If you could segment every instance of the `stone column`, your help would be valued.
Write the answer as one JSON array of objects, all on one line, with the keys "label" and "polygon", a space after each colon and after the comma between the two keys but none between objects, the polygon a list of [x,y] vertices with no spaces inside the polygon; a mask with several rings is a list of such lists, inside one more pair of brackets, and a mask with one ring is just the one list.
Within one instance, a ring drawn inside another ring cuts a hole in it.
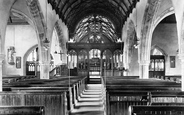
[{"label": "stone column", "polygon": [[40,59],[40,79],[49,79],[50,65],[50,56],[49,49],[44,49],[43,47],[39,48],[41,49],[41,53],[39,54],[41,54]]},{"label": "stone column", "polygon": [[49,79],[49,76],[50,64],[46,63],[42,63],[44,62],[40,63],[40,79]]},{"label": "stone column", "polygon": [[182,59],[181,62],[181,90],[184,91],[184,59]]},{"label": "stone column", "polygon": [[67,54],[65,53],[63,54],[62,55],[62,62],[63,64],[67,64],[68,63],[67,60]]},{"label": "stone column", "polygon": [[181,61],[181,90],[184,91],[184,54],[180,54],[179,57]]},{"label": "stone column", "polygon": [[5,57],[5,55],[4,54],[0,54],[0,92],[4,91],[3,90],[2,83],[3,71],[2,72],[3,61]]},{"label": "stone column", "polygon": [[150,61],[148,60],[144,60],[146,61],[141,61],[139,64],[139,78],[142,79],[149,79],[149,67]]}]

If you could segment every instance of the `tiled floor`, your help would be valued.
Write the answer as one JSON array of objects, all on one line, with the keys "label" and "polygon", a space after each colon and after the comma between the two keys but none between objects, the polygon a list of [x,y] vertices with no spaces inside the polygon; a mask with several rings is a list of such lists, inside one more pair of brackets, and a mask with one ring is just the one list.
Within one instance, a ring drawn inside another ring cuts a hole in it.
[{"label": "tiled floor", "polygon": [[86,90],[84,91],[83,92],[80,97],[77,103],[76,104],[75,108],[73,109],[70,115],[104,115],[104,111],[103,100],[102,88],[101,84],[88,84]]}]

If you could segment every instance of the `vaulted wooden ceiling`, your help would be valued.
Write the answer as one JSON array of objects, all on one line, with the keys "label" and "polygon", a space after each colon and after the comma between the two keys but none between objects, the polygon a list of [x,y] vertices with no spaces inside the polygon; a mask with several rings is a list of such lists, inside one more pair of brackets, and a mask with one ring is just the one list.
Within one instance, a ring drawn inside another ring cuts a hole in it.
[{"label": "vaulted wooden ceiling", "polygon": [[110,20],[114,24],[116,33],[117,33],[119,37],[121,36],[121,32],[123,25],[129,16],[129,15],[132,11],[134,7],[135,9],[136,3],[140,0],[48,0],[48,4],[49,2],[52,6],[52,7],[63,21],[65,22],[69,29],[70,35],[70,36],[73,35],[73,34],[78,23],[87,16],[97,14],[95,15],[100,15],[105,17]]}]

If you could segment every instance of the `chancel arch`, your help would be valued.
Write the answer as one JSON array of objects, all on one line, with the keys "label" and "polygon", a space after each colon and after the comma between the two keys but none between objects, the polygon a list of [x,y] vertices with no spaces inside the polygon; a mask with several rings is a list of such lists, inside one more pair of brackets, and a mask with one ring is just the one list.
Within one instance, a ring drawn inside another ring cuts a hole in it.
[{"label": "chancel arch", "polygon": [[[115,52],[117,51],[115,50],[119,50],[123,51],[123,42],[120,40],[119,35],[116,31],[115,25],[112,22],[109,18],[103,16],[98,14],[94,14],[85,17],[80,21],[79,22],[77,26],[76,25],[75,33],[71,34],[71,37],[68,43],[68,49],[69,51],[73,49],[75,49],[78,53],[78,64],[79,68],[78,69],[78,73],[81,73],[81,71],[85,71],[83,73],[87,72],[87,75],[91,76],[98,75],[96,76],[105,75],[104,70],[107,69],[107,64],[108,63],[104,62],[104,59],[109,61],[108,65],[108,69],[112,73],[108,75],[116,75],[120,70],[116,68],[120,68],[117,63],[121,63],[119,58],[123,59],[123,55]],[[82,61],[83,60],[85,60],[85,62],[80,63],[81,59],[81,50],[83,51],[84,48],[86,52],[84,57],[83,55]],[[110,54],[112,59],[107,59],[106,55],[109,58]],[[83,70],[81,68],[81,67],[85,69]],[[112,48],[109,50],[107,49]],[[121,66],[123,66],[122,63]],[[108,52],[110,51],[111,53]],[[113,58],[114,55],[114,60]]]}]

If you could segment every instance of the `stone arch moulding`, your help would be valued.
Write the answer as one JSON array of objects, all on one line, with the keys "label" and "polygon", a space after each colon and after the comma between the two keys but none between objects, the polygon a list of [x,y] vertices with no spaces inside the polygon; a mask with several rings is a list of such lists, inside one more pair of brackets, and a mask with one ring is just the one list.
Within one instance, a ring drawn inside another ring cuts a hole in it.
[{"label": "stone arch moulding", "polygon": [[[184,58],[184,11],[182,15],[181,29],[178,29],[179,28],[177,24],[178,34],[179,33],[178,37],[179,39],[178,38],[179,44],[179,55],[181,60],[183,60]],[[184,87],[184,86],[183,85],[183,87]]]},{"label": "stone arch moulding", "polygon": [[151,41],[152,31],[153,33],[152,28],[153,22],[155,17],[154,17],[156,13],[161,2],[160,1],[162,0],[148,0],[148,1],[145,11],[142,26],[143,24],[141,31],[141,38],[142,36],[141,40],[140,53],[141,51],[140,58],[139,58],[141,63],[141,61],[145,62],[143,61],[149,61],[150,59],[149,60],[151,45]]},{"label": "stone arch moulding", "polygon": [[32,18],[30,18],[24,13],[18,10],[12,8],[11,11],[18,17],[25,19],[30,25],[34,26],[34,24],[32,20],[30,19]]},{"label": "stone arch moulding", "polygon": [[27,5],[31,15],[32,15],[34,25],[36,29],[36,33],[38,34],[38,43],[42,41],[43,41],[44,37],[45,35],[46,37],[46,26],[43,14],[41,10],[41,8],[39,4],[38,0],[27,0],[26,3],[27,1]]},{"label": "stone arch moulding", "polygon": [[151,55],[152,53],[155,48],[159,50],[166,58],[168,55],[164,50],[155,44],[155,45],[152,46],[151,51]]},{"label": "stone arch moulding", "polygon": [[171,7],[167,9],[160,14],[157,19],[154,20],[153,29],[154,30],[159,23],[165,18],[175,13],[174,10],[174,9],[175,8]]},{"label": "stone arch moulding", "polygon": [[66,43],[64,41],[64,37],[61,26],[60,27],[59,21],[56,21],[55,25],[55,29],[59,40],[59,45],[63,52],[62,53],[66,52]]},{"label": "stone arch moulding", "polygon": [[135,32],[136,32],[134,23],[131,19],[128,24],[127,36],[127,40],[126,41],[127,45],[126,48],[128,49],[126,49],[128,53],[127,53],[126,57],[127,55],[127,59],[126,59],[129,64],[131,61],[133,50],[134,41],[135,37]]},{"label": "stone arch moulding", "polygon": [[149,77],[149,70],[150,56],[151,44],[151,40],[153,32],[152,30],[153,22],[153,21],[155,17],[155,15],[157,12],[161,2],[161,0],[148,0],[147,3],[143,17],[142,24],[141,32],[141,36],[138,56],[139,68],[139,77],[142,79],[148,79]]}]

